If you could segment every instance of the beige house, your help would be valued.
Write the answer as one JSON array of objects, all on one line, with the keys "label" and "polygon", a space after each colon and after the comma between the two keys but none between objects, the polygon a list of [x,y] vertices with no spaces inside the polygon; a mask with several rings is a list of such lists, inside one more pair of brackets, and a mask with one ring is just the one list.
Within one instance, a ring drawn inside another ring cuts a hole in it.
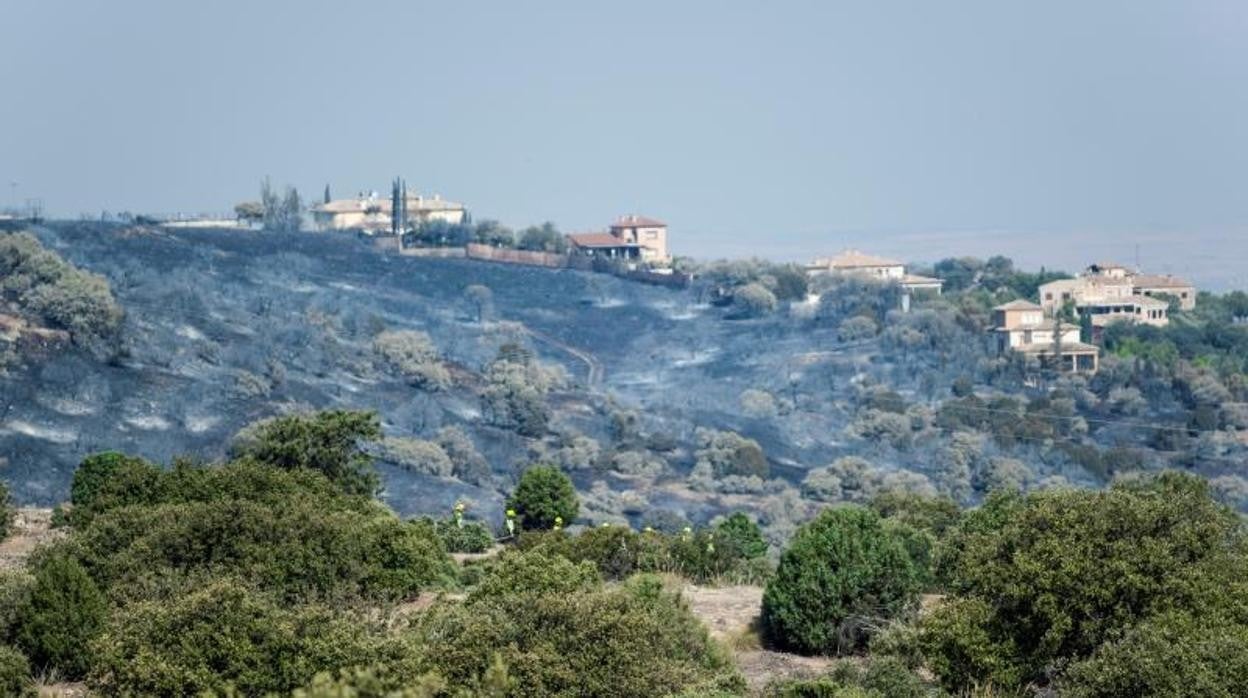
[{"label": "beige house", "polygon": [[1061,370],[1094,373],[1099,367],[1099,349],[1095,346],[1081,342],[1079,326],[1068,323],[1060,323],[1046,317],[1044,308],[1032,302],[1020,299],[993,308],[993,336],[996,350],[1001,353],[1012,351],[1035,357],[1043,363],[1058,360]]},{"label": "beige house", "polygon": [[904,263],[892,259],[865,254],[856,250],[845,250],[832,257],[818,258],[806,266],[807,273],[813,275],[833,273],[840,274],[851,274],[883,281],[895,281],[905,289],[915,291],[919,290],[930,291],[939,294],[942,288],[942,281],[937,278],[908,274]]},{"label": "beige house", "polygon": [[661,265],[670,262],[667,244],[667,224],[651,218],[637,215],[626,215],[611,224],[607,232],[594,232],[567,235],[573,253],[591,256],[635,260]]},{"label": "beige house", "polygon": [[1102,326],[1117,321],[1130,321],[1159,326],[1168,324],[1169,305],[1158,296],[1171,296],[1177,299],[1182,309],[1194,308],[1196,292],[1190,283],[1176,277],[1142,274],[1131,270],[1123,265],[1111,263],[1094,263],[1076,278],[1055,281],[1039,286],[1039,303],[1050,314],[1054,314],[1068,303],[1072,304],[1078,314],[1090,313],[1095,325]]},{"label": "beige house", "polygon": [[[311,210],[314,223],[318,230],[361,230],[369,233],[388,232],[391,228],[392,201],[373,192],[366,194],[362,193],[355,198],[334,200],[313,206]],[[406,198],[407,220],[414,225],[434,221],[441,221],[451,224],[461,224],[466,216],[463,204],[442,199],[439,195],[427,198],[415,193],[408,193]]]}]

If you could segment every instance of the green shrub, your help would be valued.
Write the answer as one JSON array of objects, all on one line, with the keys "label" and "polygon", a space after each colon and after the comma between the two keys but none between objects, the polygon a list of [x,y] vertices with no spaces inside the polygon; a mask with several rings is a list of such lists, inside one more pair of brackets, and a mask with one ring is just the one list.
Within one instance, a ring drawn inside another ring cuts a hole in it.
[{"label": "green shrub", "polygon": [[0,481],[0,541],[8,536],[16,513],[12,503],[7,485],[2,481]]},{"label": "green shrub", "polygon": [[360,617],[344,617],[317,606],[285,607],[235,582],[222,579],[176,600],[143,602],[128,605],[118,612],[107,630],[92,646],[93,665],[89,682],[92,687],[108,695],[196,695],[205,691],[224,692],[229,688],[243,695],[262,695],[269,692],[287,692],[309,682],[317,673],[376,663],[399,667],[415,661],[411,652],[401,641],[386,638],[379,629]]},{"label": "green shrub", "polygon": [[1197,477],[1167,474],[1153,481],[1116,486],[1108,491],[1056,490],[1027,495],[993,495],[980,509],[970,512],[950,534],[940,553],[952,591],[961,600],[941,607],[922,622],[928,661],[948,688],[989,681],[1002,688],[1045,683],[1055,669],[1091,657],[1108,641],[1119,639],[1135,625],[1161,612],[1184,611],[1208,620],[1248,618],[1248,562],[1239,518],[1212,500],[1205,482]]},{"label": "green shrub", "polygon": [[863,647],[871,629],[885,619],[897,617],[916,605],[919,575],[902,542],[885,527],[874,512],[860,507],[850,506],[827,510],[797,531],[784,552],[774,578],[766,586],[761,617],[766,637],[776,646],[804,653],[826,653],[850,651]]},{"label": "green shrub", "polygon": [[767,543],[762,534],[761,528],[743,512],[735,512],[721,522],[716,528],[716,536],[719,546],[723,546],[730,555],[744,559],[754,559],[766,556],[768,548]]},{"label": "green shrub", "polygon": [[507,503],[507,508],[515,511],[521,526],[528,530],[553,528],[559,518],[566,527],[574,521],[579,511],[579,504],[574,487],[569,477],[553,466],[533,466],[524,472]]},{"label": "green shrub", "polygon": [[90,656],[86,647],[103,626],[107,613],[106,598],[80,564],[69,556],[53,553],[36,560],[33,571],[33,582],[25,606],[20,612],[16,633],[17,642],[38,668],[55,670],[62,676],[75,679],[86,672]]},{"label": "green shrub", "polygon": [[30,592],[34,582],[33,578],[24,570],[0,570],[0,645],[14,642],[21,617],[29,603]]},{"label": "green shrub", "polygon": [[365,442],[378,440],[381,436],[378,416],[372,412],[332,410],[300,415],[289,415],[260,421],[244,429],[236,438],[233,448],[234,457],[284,469],[306,468],[320,471],[349,494],[370,495],[376,493],[380,485],[379,477],[372,467],[371,458],[362,447]]},{"label": "green shrub", "polygon": [[37,694],[31,675],[30,665],[26,657],[16,649],[8,646],[0,645],[0,696],[7,696],[15,698],[34,698]]},{"label": "green shrub", "polygon": [[899,661],[888,657],[871,659],[863,663],[846,661],[837,664],[826,676],[815,679],[782,681],[768,687],[766,695],[776,698],[938,698],[945,695],[939,688],[928,685],[917,675]]},{"label": "green shrub", "polygon": [[460,524],[453,518],[449,518],[433,523],[438,536],[447,551],[453,553],[482,553],[489,549],[494,543],[494,538],[490,531],[481,521],[465,521]]},{"label": "green shrub", "polygon": [[117,600],[154,598],[226,574],[259,584],[283,598],[405,598],[452,577],[452,565],[430,523],[404,522],[376,506],[360,511],[344,508],[341,499],[296,495],[285,501],[255,501],[228,499],[121,508],[99,515],[70,541],[76,554]]},{"label": "green shrub", "polygon": [[1198,698],[1231,698],[1243,695],[1248,682],[1248,625],[1196,618],[1184,613],[1167,613],[1152,618],[1129,630],[1121,639],[1102,645],[1093,656],[1071,666],[1060,683],[1062,695],[1077,698],[1124,696],[1168,696]]},{"label": "green shrub", "polygon": [[744,685],[727,657],[677,595],[664,591],[657,578],[641,577],[615,587],[603,587],[591,565],[576,565],[535,552],[513,554],[463,603],[441,602],[416,621],[414,632],[427,652],[426,661],[454,687],[476,686],[495,660],[502,663],[513,683],[512,696],[645,696],[668,695],[689,687],[711,684],[740,693]]},{"label": "green shrub", "polygon": [[73,507],[68,515],[71,524],[82,524],[98,512],[123,506],[154,503],[160,499],[161,468],[142,459],[115,452],[103,452],[85,458],[75,470],[71,485],[70,498]]}]

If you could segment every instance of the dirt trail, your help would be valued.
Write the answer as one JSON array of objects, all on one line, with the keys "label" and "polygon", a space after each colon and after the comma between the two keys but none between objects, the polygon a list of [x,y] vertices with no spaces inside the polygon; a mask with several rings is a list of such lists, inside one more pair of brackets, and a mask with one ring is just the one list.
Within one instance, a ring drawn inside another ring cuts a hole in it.
[{"label": "dirt trail", "polygon": [[770,681],[792,678],[811,678],[826,672],[834,661],[823,657],[807,657],[764,649],[758,643],[757,628],[763,593],[761,586],[702,587],[695,585],[688,585],[681,591],[692,612],[702,620],[714,638],[724,642],[733,653],[746,680],[751,695],[760,695]]},{"label": "dirt trail", "polygon": [[546,333],[531,328],[526,325],[523,330],[536,340],[545,343],[570,355],[576,359],[586,364],[587,368],[586,388],[594,388],[605,379],[605,369],[601,361],[588,352],[569,345]]},{"label": "dirt trail", "polygon": [[42,508],[18,508],[10,535],[0,543],[0,570],[15,569],[22,566],[32,551],[41,544],[62,535],[51,528],[52,509]]}]

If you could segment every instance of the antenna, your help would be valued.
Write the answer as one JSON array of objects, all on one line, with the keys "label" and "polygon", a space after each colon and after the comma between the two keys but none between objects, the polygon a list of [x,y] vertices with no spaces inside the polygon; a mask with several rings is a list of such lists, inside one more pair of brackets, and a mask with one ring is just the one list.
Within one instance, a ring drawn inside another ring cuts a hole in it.
[{"label": "antenna", "polygon": [[1135,269],[1137,273],[1141,270],[1140,259],[1140,245],[1137,241],[1134,246],[1135,250]]}]

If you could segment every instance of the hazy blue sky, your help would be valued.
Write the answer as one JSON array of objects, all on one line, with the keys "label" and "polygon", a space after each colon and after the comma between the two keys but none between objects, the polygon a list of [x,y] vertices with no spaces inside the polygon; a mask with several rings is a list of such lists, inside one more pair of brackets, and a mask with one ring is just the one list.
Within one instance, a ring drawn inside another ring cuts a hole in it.
[{"label": "hazy blue sky", "polygon": [[385,187],[399,173],[415,188],[466,202],[476,216],[518,225],[550,219],[567,231],[600,226],[619,213],[636,211],[669,220],[678,252],[708,255],[756,250],[781,257],[863,240],[893,252],[920,233],[1010,239],[1041,233],[1122,235],[1134,231],[1244,236],[1248,226],[1248,3],[1243,0],[804,2],[172,2],[0,0],[0,183],[0,204],[38,194],[53,212],[223,210],[254,194],[264,174],[316,197],[327,182],[337,194]]}]

